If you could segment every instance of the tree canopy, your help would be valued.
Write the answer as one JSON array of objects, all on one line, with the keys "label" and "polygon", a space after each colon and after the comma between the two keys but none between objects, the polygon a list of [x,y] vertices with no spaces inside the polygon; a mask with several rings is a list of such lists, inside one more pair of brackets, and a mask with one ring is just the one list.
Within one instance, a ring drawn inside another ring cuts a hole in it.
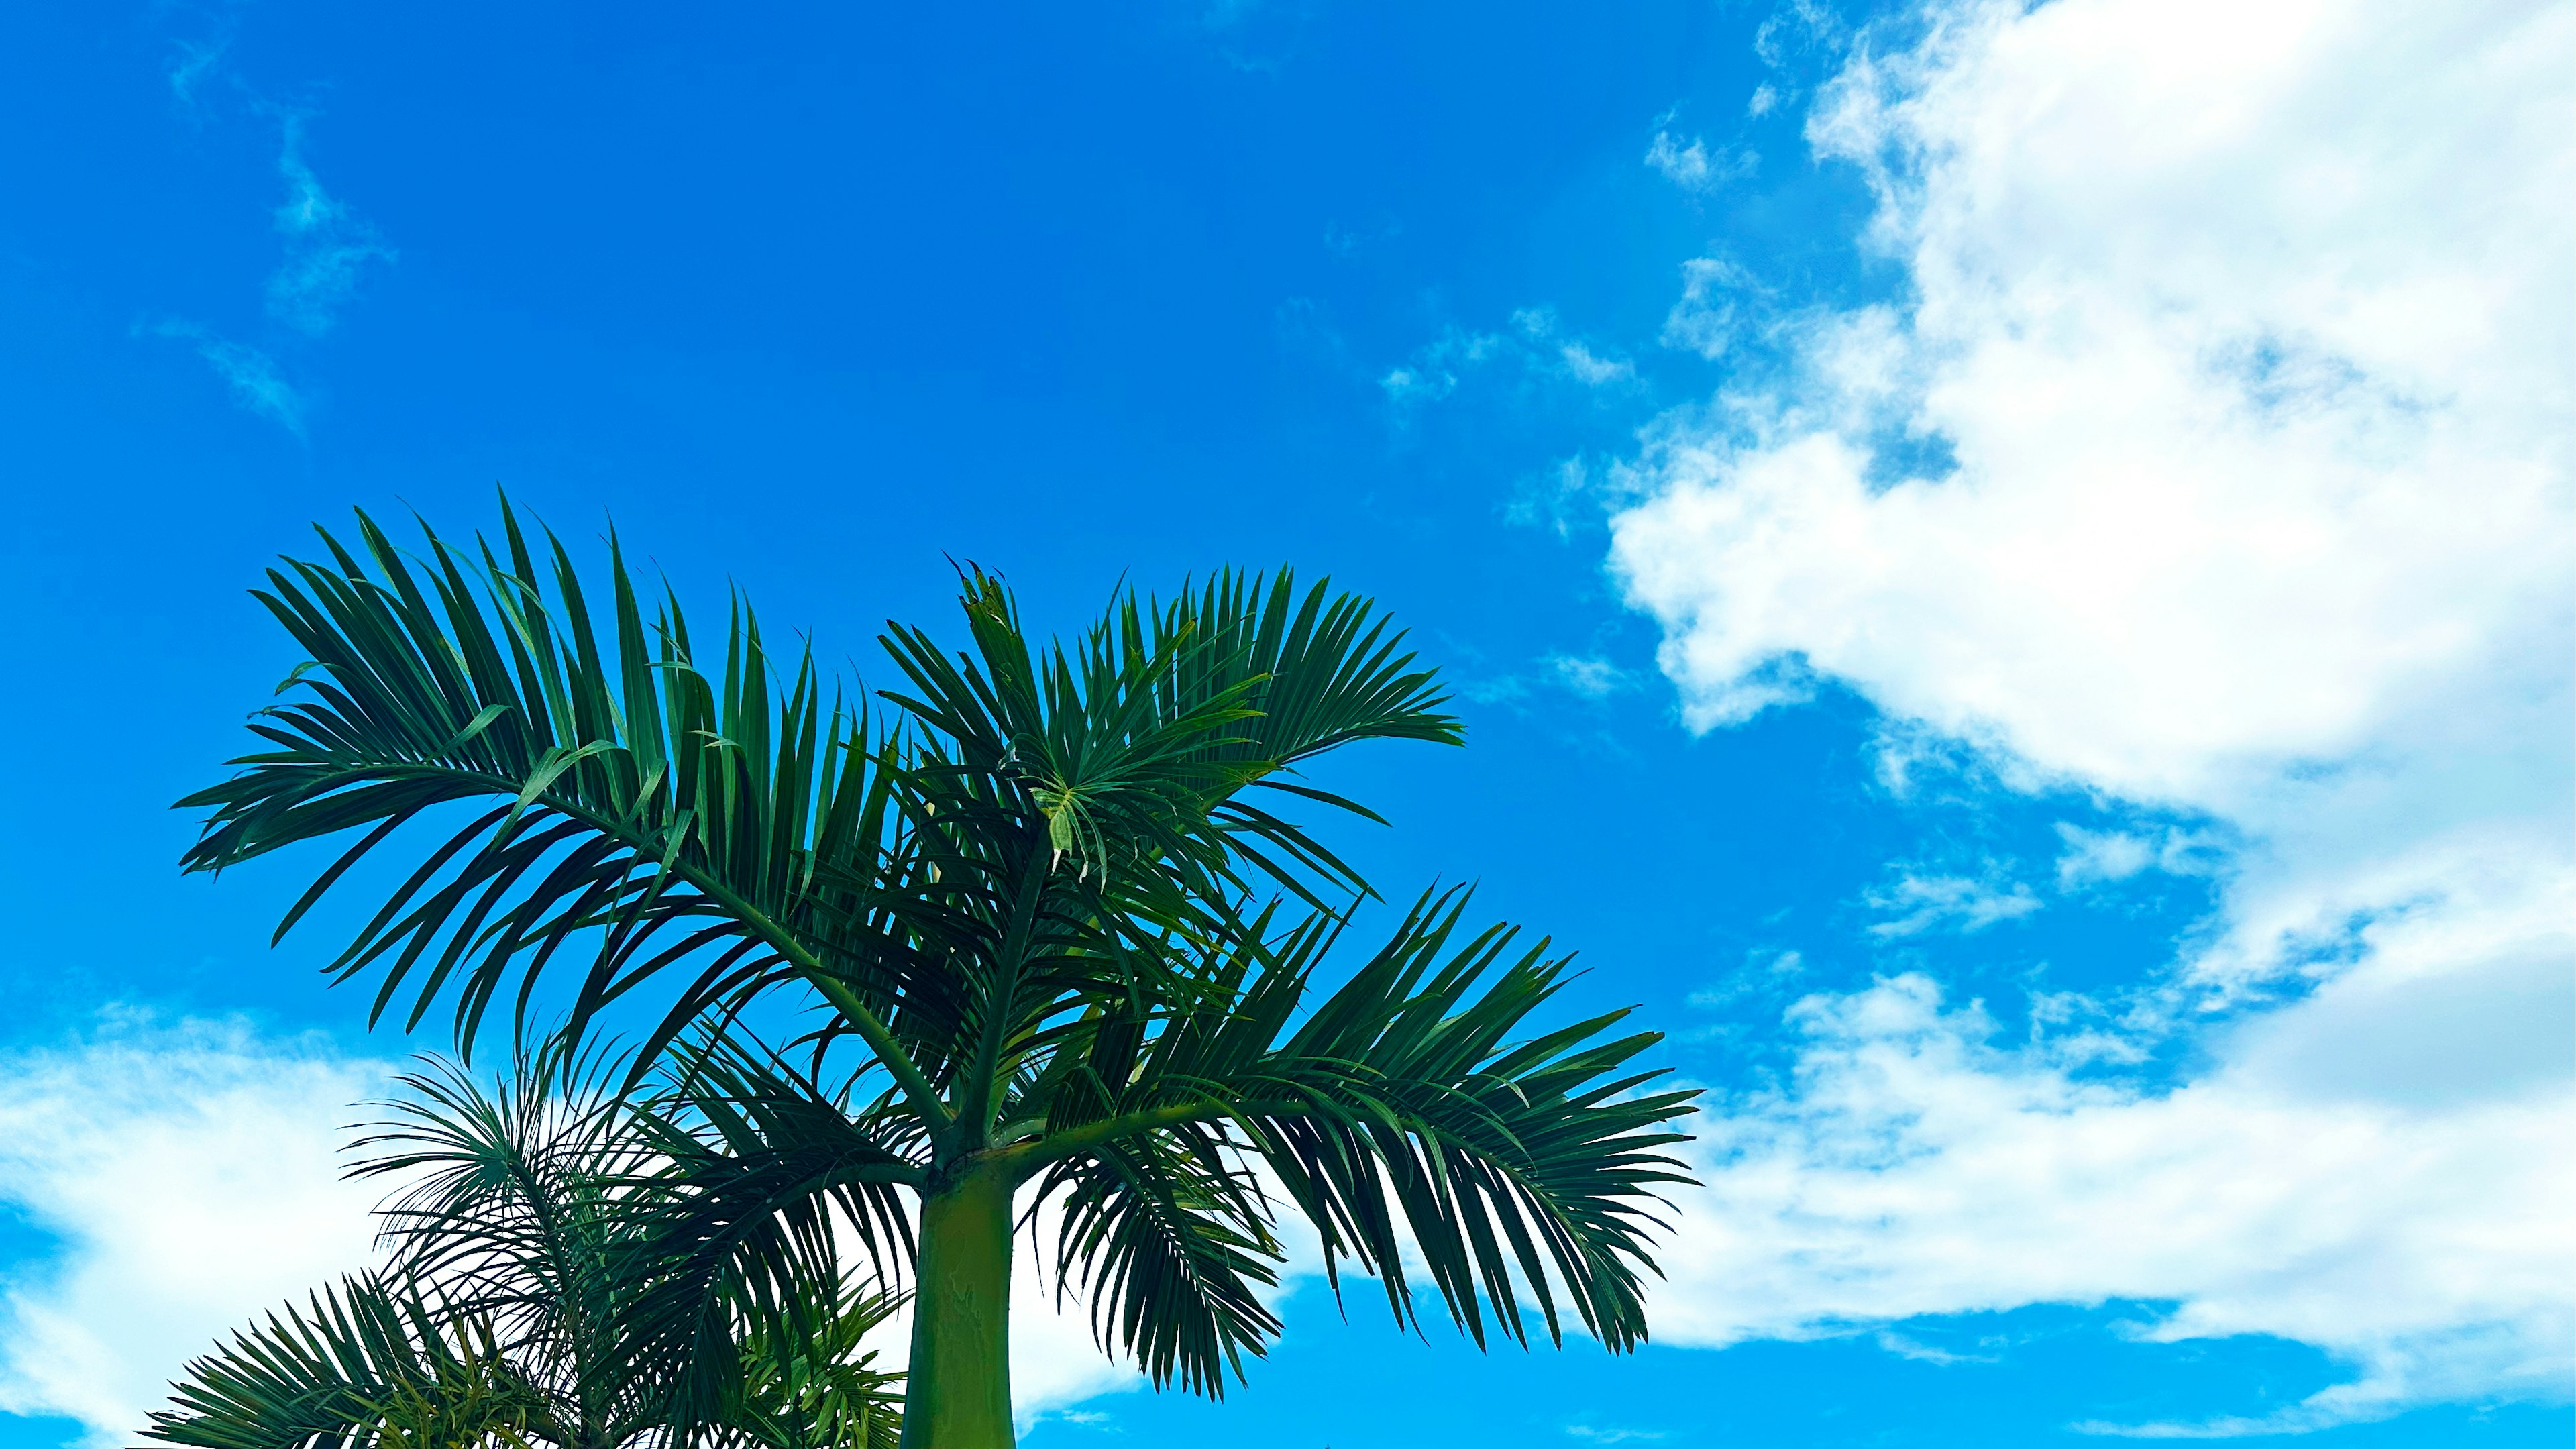
[{"label": "tree canopy", "polygon": [[[1261,1297],[1282,1258],[1276,1214],[1293,1209],[1314,1225],[1337,1290],[1344,1263],[1376,1275],[1399,1323],[1420,1313],[1410,1251],[1452,1320],[1477,1340],[1582,1329],[1616,1351],[1640,1341],[1658,1190],[1682,1180],[1669,1124],[1689,1103],[1635,1061],[1658,1036],[1619,1030],[1626,1011],[1538,1026],[1570,972],[1547,942],[1467,920],[1465,891],[1427,892],[1381,932],[1353,941],[1368,883],[1304,823],[1315,813],[1376,816],[1301,771],[1320,754],[1364,740],[1461,741],[1435,680],[1368,600],[1226,570],[1165,600],[1126,592],[1071,642],[1033,641],[1001,579],[961,570],[966,650],[895,623],[881,637],[895,686],[865,695],[818,670],[809,649],[776,659],[738,597],[716,650],[702,651],[667,586],[649,612],[612,538],[604,626],[564,545],[505,512],[501,541],[403,551],[362,515],[356,551],[324,533],[325,561],[281,563],[259,595],[310,657],[250,725],[266,746],[182,805],[210,812],[187,866],[219,870],[301,842],[355,836],[287,913],[280,936],[374,852],[399,848],[413,864],[331,965],[338,979],[374,978],[372,1013],[415,1028],[443,1001],[467,1051],[498,1003],[523,1031],[558,960],[570,969],[568,1038],[629,996],[650,1002],[631,1080],[678,1060],[705,1174],[659,1229],[696,1259],[700,1296],[666,1295],[674,1326],[710,1300],[789,1293],[808,1238],[848,1236],[888,1282],[918,1287],[905,1442],[963,1446],[1010,1442],[1006,1312],[1014,1230],[1052,1203],[1057,1289],[1087,1297],[1104,1348],[1131,1355],[1154,1380],[1217,1395],[1279,1328]],[[773,1000],[810,1010],[784,1042],[753,1028]]]}]

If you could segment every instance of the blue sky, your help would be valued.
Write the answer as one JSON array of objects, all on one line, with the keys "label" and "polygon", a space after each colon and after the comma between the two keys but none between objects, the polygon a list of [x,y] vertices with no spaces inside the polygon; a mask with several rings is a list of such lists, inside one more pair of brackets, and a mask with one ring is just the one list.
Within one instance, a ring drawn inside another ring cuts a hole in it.
[{"label": "blue sky", "polygon": [[1474,1353],[1291,1278],[1283,1343],[1221,1407],[1143,1391],[1042,1312],[1020,1316],[1028,1443],[2056,1445],[2127,1436],[2303,1437],[2323,1445],[2565,1444],[2576,1273],[2569,709],[2576,9],[2564,3],[2240,7],[2110,0],[1844,8],[1750,2],[1566,7],[1222,3],[918,13],[860,7],[9,6],[0,31],[0,467],[24,750],[0,858],[26,905],[0,954],[13,1011],[0,1042],[0,1439],[111,1443],[197,1344],[364,1252],[364,1197],[331,1181],[336,1126],[407,1043],[315,979],[326,930],[267,947],[292,871],[181,880],[179,795],[207,781],[293,655],[243,590],[353,505],[466,533],[495,521],[495,484],[583,544],[614,525],[705,611],[730,585],[864,674],[886,617],[949,627],[950,557],[998,567],[1046,621],[1224,564],[1289,565],[1380,597],[1458,690],[1469,749],[1360,754],[1332,768],[1395,823],[1348,839],[1382,887],[1476,880],[1480,905],[1582,951],[1576,1006],[1634,1003],[1712,1100],[1643,1355]]}]

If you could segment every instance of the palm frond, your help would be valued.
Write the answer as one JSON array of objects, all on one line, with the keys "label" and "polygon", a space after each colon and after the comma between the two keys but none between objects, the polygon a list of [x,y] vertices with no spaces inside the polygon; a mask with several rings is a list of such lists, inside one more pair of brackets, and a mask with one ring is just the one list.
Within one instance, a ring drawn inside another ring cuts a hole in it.
[{"label": "palm frond", "polygon": [[1055,1253],[1058,1300],[1071,1292],[1089,1301],[1095,1336],[1105,1351],[1125,1351],[1158,1389],[1177,1382],[1186,1390],[1221,1399],[1226,1376],[1243,1377],[1245,1356],[1261,1356],[1282,1325],[1259,1294],[1275,1286],[1283,1251],[1266,1223],[1266,1204],[1221,1133],[1201,1128],[1139,1137],[1054,1166],[1038,1180],[1031,1207],[1051,1201],[1061,1206]]},{"label": "palm frond", "polygon": [[[683,1052],[663,1093],[634,1118],[659,1164],[619,1206],[622,1250],[615,1271],[636,1289],[623,1307],[628,1354],[696,1367],[672,1381],[672,1413],[682,1423],[717,1419],[736,1388],[713,1370],[739,1334],[792,1343],[829,1331],[846,1276],[893,1288],[907,1275],[916,1248],[899,1190],[917,1190],[928,1178],[925,1164],[887,1145],[907,1141],[926,1159],[918,1124],[886,1101],[854,1103],[739,1042],[698,1043]],[[863,1271],[844,1248],[854,1238]]]},{"label": "palm frond", "polygon": [[692,653],[686,619],[667,592],[650,625],[613,537],[609,639],[604,643],[567,550],[549,533],[543,572],[515,515],[505,509],[505,548],[468,555],[423,527],[426,556],[411,558],[361,513],[362,558],[324,531],[328,562],[284,561],[256,593],[310,657],[281,690],[297,697],[254,714],[250,728],[272,747],[234,761],[239,773],[178,803],[210,812],[184,867],[214,871],[296,844],[363,830],[286,914],[281,937],[358,864],[407,827],[437,842],[328,968],[338,980],[378,971],[371,1021],[397,1009],[407,1030],[452,988],[454,1037],[465,1052],[515,971],[515,1024],[522,1029],[540,974],[562,948],[587,934],[597,946],[572,998],[571,1027],[674,967],[688,971],[639,1062],[688,1025],[785,979],[801,980],[836,1001],[900,1077],[910,1064],[883,1025],[901,991],[902,952],[881,949],[899,933],[864,929],[898,817],[865,712],[841,707],[807,655],[777,675],[753,614],[736,601],[716,669]]},{"label": "palm frond", "polygon": [[743,1398],[727,1426],[733,1436],[770,1449],[897,1449],[901,1432],[901,1374],[877,1367],[875,1352],[864,1348],[865,1341],[900,1307],[901,1299],[852,1286],[829,1299],[821,1322],[806,1332],[780,1336],[757,1331],[743,1341]]},{"label": "palm frond", "polygon": [[922,630],[894,627],[884,641],[914,692],[887,694],[953,749],[958,768],[1020,780],[1052,850],[1075,855],[1114,875],[1129,861],[1184,871],[1195,890],[1238,886],[1243,865],[1308,898],[1319,882],[1365,890],[1365,881],[1302,828],[1241,798],[1247,787],[1271,788],[1376,817],[1340,796],[1277,778],[1305,759],[1359,739],[1395,737],[1458,744],[1462,732],[1434,682],[1367,601],[1317,585],[1300,597],[1287,570],[1269,581],[1228,570],[1166,605],[1124,594],[1074,647],[1039,651],[1026,638],[1015,602],[998,578],[970,569],[964,602],[976,654],[948,656]]},{"label": "palm frond", "polygon": [[[1225,1128],[1228,1142],[1266,1162],[1289,1201],[1316,1225],[1335,1286],[1344,1259],[1379,1277],[1399,1322],[1416,1321],[1406,1247],[1412,1247],[1456,1324],[1482,1343],[1489,1328],[1522,1341],[1525,1306],[1560,1341],[1568,1315],[1615,1351],[1643,1340],[1643,1285],[1663,1188],[1689,1182],[1670,1149],[1686,1139],[1665,1125],[1690,1110],[1691,1090],[1642,1091],[1660,1073],[1624,1070],[1658,1035],[1606,1036],[1624,1010],[1523,1039],[1516,1034],[1564,984],[1567,966],[1541,943],[1514,954],[1515,932],[1500,925],[1461,939],[1464,892],[1422,898],[1389,939],[1344,985],[1307,1007],[1307,983],[1339,934],[1338,923],[1310,918],[1259,951],[1246,947],[1218,976],[1236,991],[1232,1009],[1178,1016],[1155,1031],[1095,1032],[1091,1063],[1059,1090],[1052,1134],[1027,1150],[1045,1161],[1104,1149],[1136,1132],[1186,1136]],[[1207,1138],[1192,1153],[1221,1150]]]},{"label": "palm frond", "polygon": [[560,1443],[567,1437],[548,1417],[548,1404],[503,1357],[487,1325],[456,1319],[425,1298],[373,1276],[359,1276],[314,1293],[306,1307],[290,1307],[190,1365],[173,1395],[174,1408],[154,1412],[142,1433],[152,1440],[199,1449],[409,1449],[413,1445],[467,1446],[509,1441],[527,1432]]}]

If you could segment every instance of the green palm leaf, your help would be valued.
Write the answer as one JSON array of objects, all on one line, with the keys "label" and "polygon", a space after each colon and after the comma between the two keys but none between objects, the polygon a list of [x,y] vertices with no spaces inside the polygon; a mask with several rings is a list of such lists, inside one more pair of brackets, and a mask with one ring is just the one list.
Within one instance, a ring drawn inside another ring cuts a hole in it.
[{"label": "green palm leaf", "polygon": [[227,1346],[191,1363],[171,1409],[153,1412],[145,1437],[196,1449],[404,1449],[413,1444],[477,1445],[531,1434],[563,1443],[543,1398],[501,1356],[488,1325],[451,1314],[418,1293],[374,1277],[360,1275],[315,1293],[306,1308],[291,1307],[236,1335]]},{"label": "green palm leaf", "polygon": [[[1338,932],[1311,920],[1265,951],[1243,950],[1222,977],[1235,987],[1231,1009],[1174,1021],[1155,1032],[1096,1033],[1093,1062],[1077,1079],[1117,1086],[1113,1094],[1060,1092],[1066,1115],[1026,1151],[1042,1159],[1096,1150],[1139,1133],[1178,1134],[1194,1163],[1257,1155],[1321,1235],[1330,1272],[1346,1257],[1380,1278],[1400,1322],[1416,1313],[1403,1250],[1411,1242],[1455,1321],[1482,1342],[1488,1326],[1522,1340],[1524,1297],[1553,1341],[1564,1332],[1563,1310],[1613,1349],[1643,1338],[1643,1281],[1659,1188],[1688,1182],[1669,1150],[1686,1139],[1664,1127],[1695,1093],[1639,1091],[1658,1074],[1622,1069],[1659,1038],[1650,1032],[1602,1041],[1622,1011],[1525,1039],[1523,1026],[1565,983],[1566,961],[1548,958],[1544,942],[1511,956],[1514,932],[1501,926],[1458,940],[1464,893],[1422,899],[1381,949],[1345,984],[1305,1010],[1312,973]],[[1238,1195],[1213,1216],[1221,1222],[1247,1215]],[[1195,1371],[1213,1375],[1218,1362],[1202,1355]]]},{"label": "green palm leaf", "polygon": [[392,1117],[359,1140],[359,1174],[402,1179],[409,1186],[382,1210],[388,1268],[316,1295],[310,1309],[290,1309],[197,1364],[148,1433],[169,1442],[223,1449],[457,1449],[478,1445],[604,1449],[644,1443],[751,1442],[781,1449],[866,1449],[891,1443],[901,1420],[896,1380],[861,1343],[900,1303],[846,1276],[825,1239],[780,1300],[754,1301],[734,1291],[739,1279],[697,1271],[698,1243],[661,1236],[669,1203],[703,1191],[674,1169],[667,1126],[607,1094],[611,1061],[525,1053],[493,1089],[444,1063],[410,1076]]},{"label": "green palm leaf", "polygon": [[[1316,809],[1375,816],[1299,774],[1318,755],[1361,739],[1459,740],[1435,680],[1365,599],[1228,570],[1166,602],[1127,593],[1070,643],[1035,642],[998,578],[964,570],[965,650],[897,624],[880,637],[901,679],[868,717],[805,659],[774,669],[747,608],[733,606],[719,653],[700,655],[668,594],[647,617],[612,538],[606,628],[596,626],[567,551],[546,534],[544,570],[514,518],[500,546],[404,553],[362,516],[356,553],[325,537],[327,562],[283,564],[260,595],[313,661],[252,725],[265,747],[183,804],[210,812],[187,865],[214,870],[310,840],[352,837],[281,924],[281,933],[399,836],[413,866],[332,965],[338,979],[376,976],[375,1011],[414,1026],[446,999],[462,1046],[500,1002],[522,1027],[557,956],[581,961],[566,1035],[648,986],[659,1013],[613,1095],[662,1094],[597,1120],[652,1140],[587,1218],[492,1212],[490,1193],[559,1194],[540,1161],[476,1155],[516,1128],[467,1122],[484,1146],[406,1162],[437,1184],[401,1206],[423,1228],[418,1263],[471,1289],[510,1345],[563,1296],[551,1285],[515,1301],[499,1286],[537,1244],[602,1243],[599,1308],[686,1423],[708,1423],[750,1373],[720,1349],[823,1330],[852,1245],[880,1288],[913,1282],[947,1308],[915,1314],[914,1362],[944,1366],[911,1383],[909,1442],[981,1447],[1010,1441],[1003,1373],[1011,1226],[1053,1201],[1056,1287],[1090,1299],[1101,1340],[1163,1382],[1215,1394],[1278,1329],[1261,1296],[1276,1281],[1278,1212],[1311,1218],[1331,1269],[1375,1273],[1399,1322],[1417,1324],[1426,1288],[1476,1340],[1583,1329],[1617,1350],[1640,1342],[1660,1192],[1682,1181],[1669,1125],[1690,1103],[1634,1064],[1656,1036],[1616,1033],[1625,1013],[1542,1027],[1568,966],[1503,926],[1466,931],[1461,893],[1425,896],[1339,986],[1324,978],[1368,885],[1302,818]],[[819,1013],[777,1052],[752,1032],[780,990]]]}]

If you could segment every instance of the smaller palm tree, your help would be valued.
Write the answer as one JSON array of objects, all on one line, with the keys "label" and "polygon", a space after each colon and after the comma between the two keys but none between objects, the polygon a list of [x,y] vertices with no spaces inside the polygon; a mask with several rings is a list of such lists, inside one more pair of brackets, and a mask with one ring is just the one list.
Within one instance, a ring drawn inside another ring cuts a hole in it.
[{"label": "smaller palm tree", "polygon": [[387,1268],[350,1277],[272,1315],[189,1367],[169,1409],[153,1413],[147,1438],[200,1449],[568,1449],[699,1443],[757,1449],[893,1449],[901,1433],[898,1376],[878,1368],[863,1341],[896,1307],[887,1296],[841,1286],[836,1266],[820,1260],[759,1302],[725,1299],[715,1284],[674,1332],[666,1245],[657,1234],[676,1194],[672,1149],[689,1156],[691,1140],[651,1114],[598,1093],[596,1065],[523,1054],[519,1068],[487,1094],[459,1069],[441,1064],[407,1078],[393,1119],[360,1140],[354,1175],[404,1177],[412,1184],[383,1211]]}]

